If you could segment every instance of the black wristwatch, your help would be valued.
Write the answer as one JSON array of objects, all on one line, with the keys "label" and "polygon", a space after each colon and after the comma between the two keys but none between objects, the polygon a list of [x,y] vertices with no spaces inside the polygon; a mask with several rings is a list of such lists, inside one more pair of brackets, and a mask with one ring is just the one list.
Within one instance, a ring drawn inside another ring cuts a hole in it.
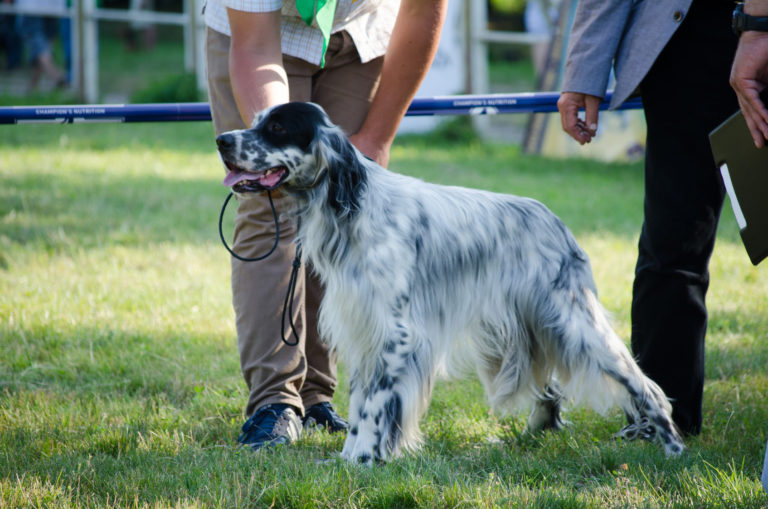
[{"label": "black wristwatch", "polygon": [[746,14],[743,10],[744,4],[742,3],[738,3],[733,11],[732,22],[732,30],[738,35],[745,31],[755,31],[768,32],[768,17],[757,17]]}]

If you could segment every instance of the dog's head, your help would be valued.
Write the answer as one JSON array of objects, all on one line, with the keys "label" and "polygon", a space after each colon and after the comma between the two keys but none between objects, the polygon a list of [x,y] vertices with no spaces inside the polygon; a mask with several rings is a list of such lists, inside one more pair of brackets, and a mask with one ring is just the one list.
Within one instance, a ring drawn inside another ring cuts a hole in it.
[{"label": "dog's head", "polygon": [[327,115],[321,107],[312,103],[293,102],[268,108],[257,115],[251,128],[223,133],[216,140],[221,157],[229,172],[223,183],[238,193],[252,193],[281,188],[287,192],[296,195],[306,194],[323,183],[328,182],[328,203],[338,212],[345,213],[356,209],[359,196],[365,184],[365,165],[369,164],[353,146],[340,128],[331,123]]},{"label": "dog's head", "polygon": [[314,145],[320,129],[331,126],[325,113],[320,107],[311,103],[293,102],[266,109],[257,115],[251,128],[226,132],[218,136],[216,140],[221,157],[229,172],[223,183],[240,193],[270,190],[281,186],[299,188],[311,187],[318,179],[320,171]]}]

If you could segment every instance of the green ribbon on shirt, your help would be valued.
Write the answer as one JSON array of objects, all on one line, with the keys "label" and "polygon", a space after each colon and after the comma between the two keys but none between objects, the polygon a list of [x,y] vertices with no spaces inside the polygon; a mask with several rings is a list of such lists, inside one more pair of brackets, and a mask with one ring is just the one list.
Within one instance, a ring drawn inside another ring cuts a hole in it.
[{"label": "green ribbon on shirt", "polygon": [[325,67],[325,56],[329,42],[335,13],[338,0],[296,0],[296,7],[302,19],[308,26],[312,26],[313,21],[316,20],[318,27],[322,33],[323,37],[323,50],[321,60],[321,67]]}]

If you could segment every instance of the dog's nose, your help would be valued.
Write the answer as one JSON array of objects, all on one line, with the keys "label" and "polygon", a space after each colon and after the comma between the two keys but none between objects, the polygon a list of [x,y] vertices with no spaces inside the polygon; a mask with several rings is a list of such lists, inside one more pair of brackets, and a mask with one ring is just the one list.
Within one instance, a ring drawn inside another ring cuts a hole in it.
[{"label": "dog's nose", "polygon": [[217,137],[216,140],[217,145],[220,151],[223,150],[228,150],[235,146],[235,138],[230,134],[225,133]]}]

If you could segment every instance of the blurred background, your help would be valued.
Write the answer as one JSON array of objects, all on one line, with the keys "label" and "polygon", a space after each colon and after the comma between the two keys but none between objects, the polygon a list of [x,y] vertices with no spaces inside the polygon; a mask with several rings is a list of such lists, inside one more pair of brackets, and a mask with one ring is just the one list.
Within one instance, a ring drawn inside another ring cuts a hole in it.
[{"label": "blurred background", "polygon": [[[203,0],[0,0],[0,105],[101,104],[189,102],[207,101],[205,78]],[[429,97],[460,94],[481,94],[559,91],[568,36],[576,0],[451,0],[449,15],[435,62],[417,97]],[[644,125],[641,111],[628,111],[602,115],[600,140],[583,149],[560,134],[559,119],[553,114],[514,114],[473,116],[471,120],[463,119],[483,138],[518,144],[527,152],[557,157],[587,157],[609,160],[632,160],[643,156]],[[428,131],[446,118],[406,118],[402,132]]]}]

